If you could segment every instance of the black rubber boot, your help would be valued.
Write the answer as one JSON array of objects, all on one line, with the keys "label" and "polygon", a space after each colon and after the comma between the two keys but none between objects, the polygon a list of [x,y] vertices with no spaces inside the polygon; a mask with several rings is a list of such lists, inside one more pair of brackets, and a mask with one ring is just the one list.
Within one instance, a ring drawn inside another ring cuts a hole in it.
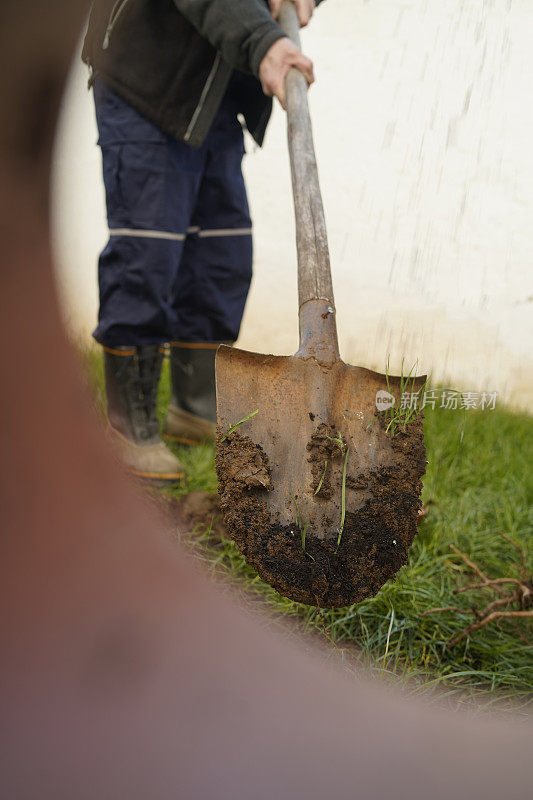
[{"label": "black rubber boot", "polygon": [[158,387],[163,356],[158,345],[139,347],[118,346],[104,349],[105,380],[107,399],[107,409],[111,435],[119,451],[119,455],[129,472],[139,477],[158,481],[173,482],[183,477],[183,469],[177,458],[166,448],[160,437],[156,411]]},{"label": "black rubber boot", "polygon": [[218,343],[208,344],[171,344],[170,349],[172,396],[165,423],[164,438],[184,444],[194,445],[204,440],[214,440],[216,432],[216,400],[215,377],[215,359]]}]

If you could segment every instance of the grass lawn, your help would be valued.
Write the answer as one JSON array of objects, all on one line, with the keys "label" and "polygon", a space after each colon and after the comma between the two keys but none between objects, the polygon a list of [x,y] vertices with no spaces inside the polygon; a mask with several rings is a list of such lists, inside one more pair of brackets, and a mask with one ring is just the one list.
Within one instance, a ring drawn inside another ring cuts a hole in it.
[{"label": "grass lawn", "polygon": [[[467,612],[475,602],[480,609],[496,596],[486,590],[454,595],[453,590],[474,581],[475,576],[449,547],[455,545],[491,577],[517,577],[518,552],[498,534],[502,532],[526,550],[528,576],[533,572],[531,545],[533,538],[533,419],[498,408],[492,412],[429,410],[424,421],[428,463],[422,501],[431,503],[427,518],[422,521],[406,567],[373,598],[347,608],[325,612],[287,600],[261,581],[244,561],[231,541],[212,536],[209,530],[193,530],[187,538],[206,565],[227,578],[247,597],[257,597],[300,631],[320,633],[327,647],[364,663],[380,679],[405,681],[414,693],[429,693],[437,686],[457,698],[474,697],[485,707],[494,703],[528,706],[533,698],[533,620],[503,619],[486,626],[450,648],[447,641],[473,620]],[[214,446],[204,445],[195,449],[177,448],[177,452],[187,470],[187,481],[175,490],[164,490],[176,498],[197,489],[216,493],[217,483],[213,465]],[[86,360],[99,405],[102,399],[102,373],[99,356],[91,354]],[[165,363],[159,398],[161,416],[169,396],[168,367]],[[421,616],[430,608],[457,605],[466,613],[448,612]]]}]

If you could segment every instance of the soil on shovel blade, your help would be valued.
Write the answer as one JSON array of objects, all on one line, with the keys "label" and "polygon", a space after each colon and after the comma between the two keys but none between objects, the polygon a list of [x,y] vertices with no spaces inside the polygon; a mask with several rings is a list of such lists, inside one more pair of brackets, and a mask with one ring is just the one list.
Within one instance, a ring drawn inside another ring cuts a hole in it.
[{"label": "soil on shovel blade", "polygon": [[[399,432],[392,438],[393,447],[402,457],[402,467],[385,467],[346,478],[346,519],[340,542],[308,536],[303,550],[301,533],[297,523],[284,527],[271,524],[266,502],[267,493],[271,487],[271,475],[266,454],[253,440],[236,432],[223,442],[217,441],[216,465],[222,509],[227,529],[247,562],[254,567],[262,578],[282,594],[298,602],[329,608],[346,606],[373,595],[407,562],[408,552],[416,533],[420,504],[421,480],[426,465],[421,418],[410,422],[407,433]],[[330,441],[335,435],[332,426],[319,426],[308,445],[313,492],[323,478],[320,496],[330,497],[334,490],[324,469],[325,460],[339,458],[341,447]],[[349,512],[351,490],[366,489],[371,497],[356,512]]]}]

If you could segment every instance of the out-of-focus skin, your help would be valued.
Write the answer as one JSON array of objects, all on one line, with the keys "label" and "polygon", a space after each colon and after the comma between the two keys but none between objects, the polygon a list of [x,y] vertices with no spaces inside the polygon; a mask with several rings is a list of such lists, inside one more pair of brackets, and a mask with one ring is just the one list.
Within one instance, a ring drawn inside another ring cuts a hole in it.
[{"label": "out-of-focus skin", "polygon": [[0,795],[5,798],[50,800],[96,798],[195,798],[373,798],[521,798],[528,796],[532,777],[529,727],[445,713],[349,678],[254,622],[216,589],[164,532],[163,523],[125,480],[111,456],[90,407],[59,319],[51,269],[47,202],[53,122],[64,77],[88,4],[79,0],[3,0],[0,16],[0,217],[2,228],[2,365],[0,479],[2,538],[0,589],[1,687],[2,694]]}]

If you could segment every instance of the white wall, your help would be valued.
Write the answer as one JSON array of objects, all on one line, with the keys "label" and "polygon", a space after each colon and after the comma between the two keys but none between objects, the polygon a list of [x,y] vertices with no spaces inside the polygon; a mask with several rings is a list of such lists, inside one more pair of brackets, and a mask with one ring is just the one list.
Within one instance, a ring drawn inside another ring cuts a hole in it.
[{"label": "white wall", "polygon": [[[533,285],[531,265],[533,249],[533,105],[530,98],[533,81],[533,2],[522,0],[326,0],[304,37],[304,49],[315,61],[317,80],[310,98],[329,235],[343,356],[349,362],[384,370],[389,353],[393,368],[419,359],[421,370],[432,372],[435,381],[445,376],[462,389],[499,391],[502,398],[525,408],[533,399]],[[54,181],[54,228],[59,280],[68,325],[77,335],[88,337],[96,316],[96,258],[106,239],[104,199],[91,98],[87,92],[85,67],[74,63],[57,141]],[[244,348],[277,353],[292,353],[297,347],[296,268],[292,203],[283,113],[277,109],[261,152],[249,141],[245,169],[255,227],[255,277],[239,343]]]}]

